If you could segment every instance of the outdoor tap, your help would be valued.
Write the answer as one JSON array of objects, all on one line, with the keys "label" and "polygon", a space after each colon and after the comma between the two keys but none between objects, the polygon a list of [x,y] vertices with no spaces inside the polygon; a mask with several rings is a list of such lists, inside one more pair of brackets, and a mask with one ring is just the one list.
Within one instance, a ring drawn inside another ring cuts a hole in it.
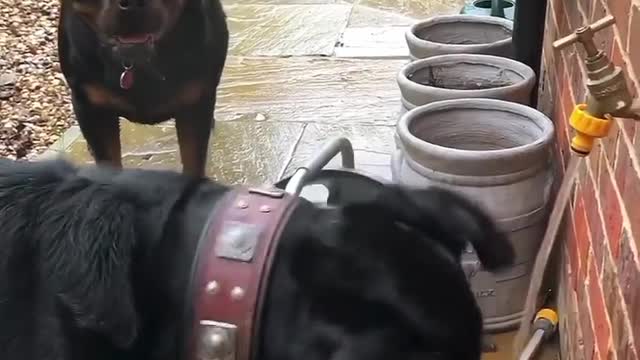
[{"label": "outdoor tap", "polygon": [[584,61],[588,78],[587,82],[588,94],[586,104],[577,104],[570,118],[570,124],[576,133],[571,142],[571,148],[576,155],[585,156],[591,152],[595,138],[602,138],[608,134],[613,117],[622,117],[640,120],[640,100],[634,101],[628,88],[626,79],[623,70],[619,67],[614,65],[604,52],[597,48],[593,39],[595,33],[614,24],[615,18],[609,15],[592,24],[581,27],[571,34],[554,42],[552,46],[556,49],[562,49],[575,43],[581,43],[586,53],[586,57]]}]

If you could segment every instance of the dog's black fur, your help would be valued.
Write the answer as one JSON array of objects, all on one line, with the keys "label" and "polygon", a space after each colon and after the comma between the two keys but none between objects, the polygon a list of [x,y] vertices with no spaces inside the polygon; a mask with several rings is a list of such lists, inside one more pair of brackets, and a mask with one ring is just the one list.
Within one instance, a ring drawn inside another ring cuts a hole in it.
[{"label": "dog's black fur", "polygon": [[[115,359],[180,360],[186,333],[183,319],[191,267],[196,245],[211,210],[228,188],[215,183],[170,172],[139,170],[118,171],[105,168],[77,168],[61,160],[33,163],[0,160],[0,360],[111,360]],[[480,358],[482,318],[458,261],[466,243],[472,243],[486,268],[495,269],[511,263],[514,251],[485,214],[465,199],[444,190],[410,190],[387,185],[374,200],[331,209],[318,207],[302,199],[294,211],[279,243],[266,303],[257,360],[429,360],[478,360]]]},{"label": "dog's black fur", "polygon": [[[121,150],[119,134],[119,115],[137,123],[154,124],[175,117],[177,132],[184,171],[194,176],[204,176],[209,136],[214,124],[213,114],[216,101],[216,94],[227,55],[229,36],[224,12],[219,0],[61,0],[61,13],[58,29],[58,46],[61,69],[70,87],[75,115],[83,134],[96,161],[121,167]],[[134,82],[132,89],[121,89],[120,78],[125,66],[133,66]]]}]

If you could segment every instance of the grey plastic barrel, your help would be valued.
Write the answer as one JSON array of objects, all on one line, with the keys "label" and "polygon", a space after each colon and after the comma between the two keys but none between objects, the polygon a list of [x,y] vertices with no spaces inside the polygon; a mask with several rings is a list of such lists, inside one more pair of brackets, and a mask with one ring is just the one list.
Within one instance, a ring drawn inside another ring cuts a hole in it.
[{"label": "grey plastic barrel", "polygon": [[392,157],[392,178],[394,182],[409,186],[424,187],[435,185],[447,188],[462,194],[484,207],[508,235],[515,249],[516,257],[514,266],[498,273],[490,273],[482,269],[473,250],[464,254],[462,263],[483,314],[486,330],[501,331],[517,326],[522,315],[532,266],[548,220],[548,205],[551,186],[553,182],[552,160],[553,124],[545,115],[530,107],[501,100],[468,98],[435,102],[415,108],[404,115],[396,126],[398,147]]},{"label": "grey plastic barrel", "polygon": [[529,66],[515,60],[489,55],[459,54],[443,55],[413,61],[403,67],[397,75],[397,82],[401,93],[402,113],[421,105],[425,105],[436,101],[463,98],[490,98],[515,102],[528,105],[530,102],[532,91],[535,85],[535,73]]},{"label": "grey plastic barrel", "polygon": [[409,28],[405,35],[410,54],[411,60],[427,58],[438,55],[451,54],[483,54],[507,57],[513,57],[514,52],[512,43],[513,21],[501,18],[488,16],[466,15],[440,15],[416,23]]}]

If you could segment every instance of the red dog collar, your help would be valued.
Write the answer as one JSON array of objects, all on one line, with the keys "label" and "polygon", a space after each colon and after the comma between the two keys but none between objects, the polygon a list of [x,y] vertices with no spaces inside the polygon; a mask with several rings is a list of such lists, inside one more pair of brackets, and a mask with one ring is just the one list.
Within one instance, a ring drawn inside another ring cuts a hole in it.
[{"label": "red dog collar", "polygon": [[193,281],[193,329],[189,350],[189,359],[200,360],[250,360],[256,349],[256,341],[259,337],[260,320],[273,258],[278,241],[298,198],[277,190],[248,189],[240,187],[230,192],[212,213],[198,250]]}]

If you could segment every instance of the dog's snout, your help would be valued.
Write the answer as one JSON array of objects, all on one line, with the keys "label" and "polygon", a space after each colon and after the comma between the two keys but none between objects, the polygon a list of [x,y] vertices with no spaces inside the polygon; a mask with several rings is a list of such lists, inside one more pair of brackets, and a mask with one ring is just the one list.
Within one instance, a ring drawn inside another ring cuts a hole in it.
[{"label": "dog's snout", "polygon": [[147,5],[147,0],[118,0],[118,4],[120,9],[126,11],[126,10],[130,10],[136,8],[143,8]]}]

